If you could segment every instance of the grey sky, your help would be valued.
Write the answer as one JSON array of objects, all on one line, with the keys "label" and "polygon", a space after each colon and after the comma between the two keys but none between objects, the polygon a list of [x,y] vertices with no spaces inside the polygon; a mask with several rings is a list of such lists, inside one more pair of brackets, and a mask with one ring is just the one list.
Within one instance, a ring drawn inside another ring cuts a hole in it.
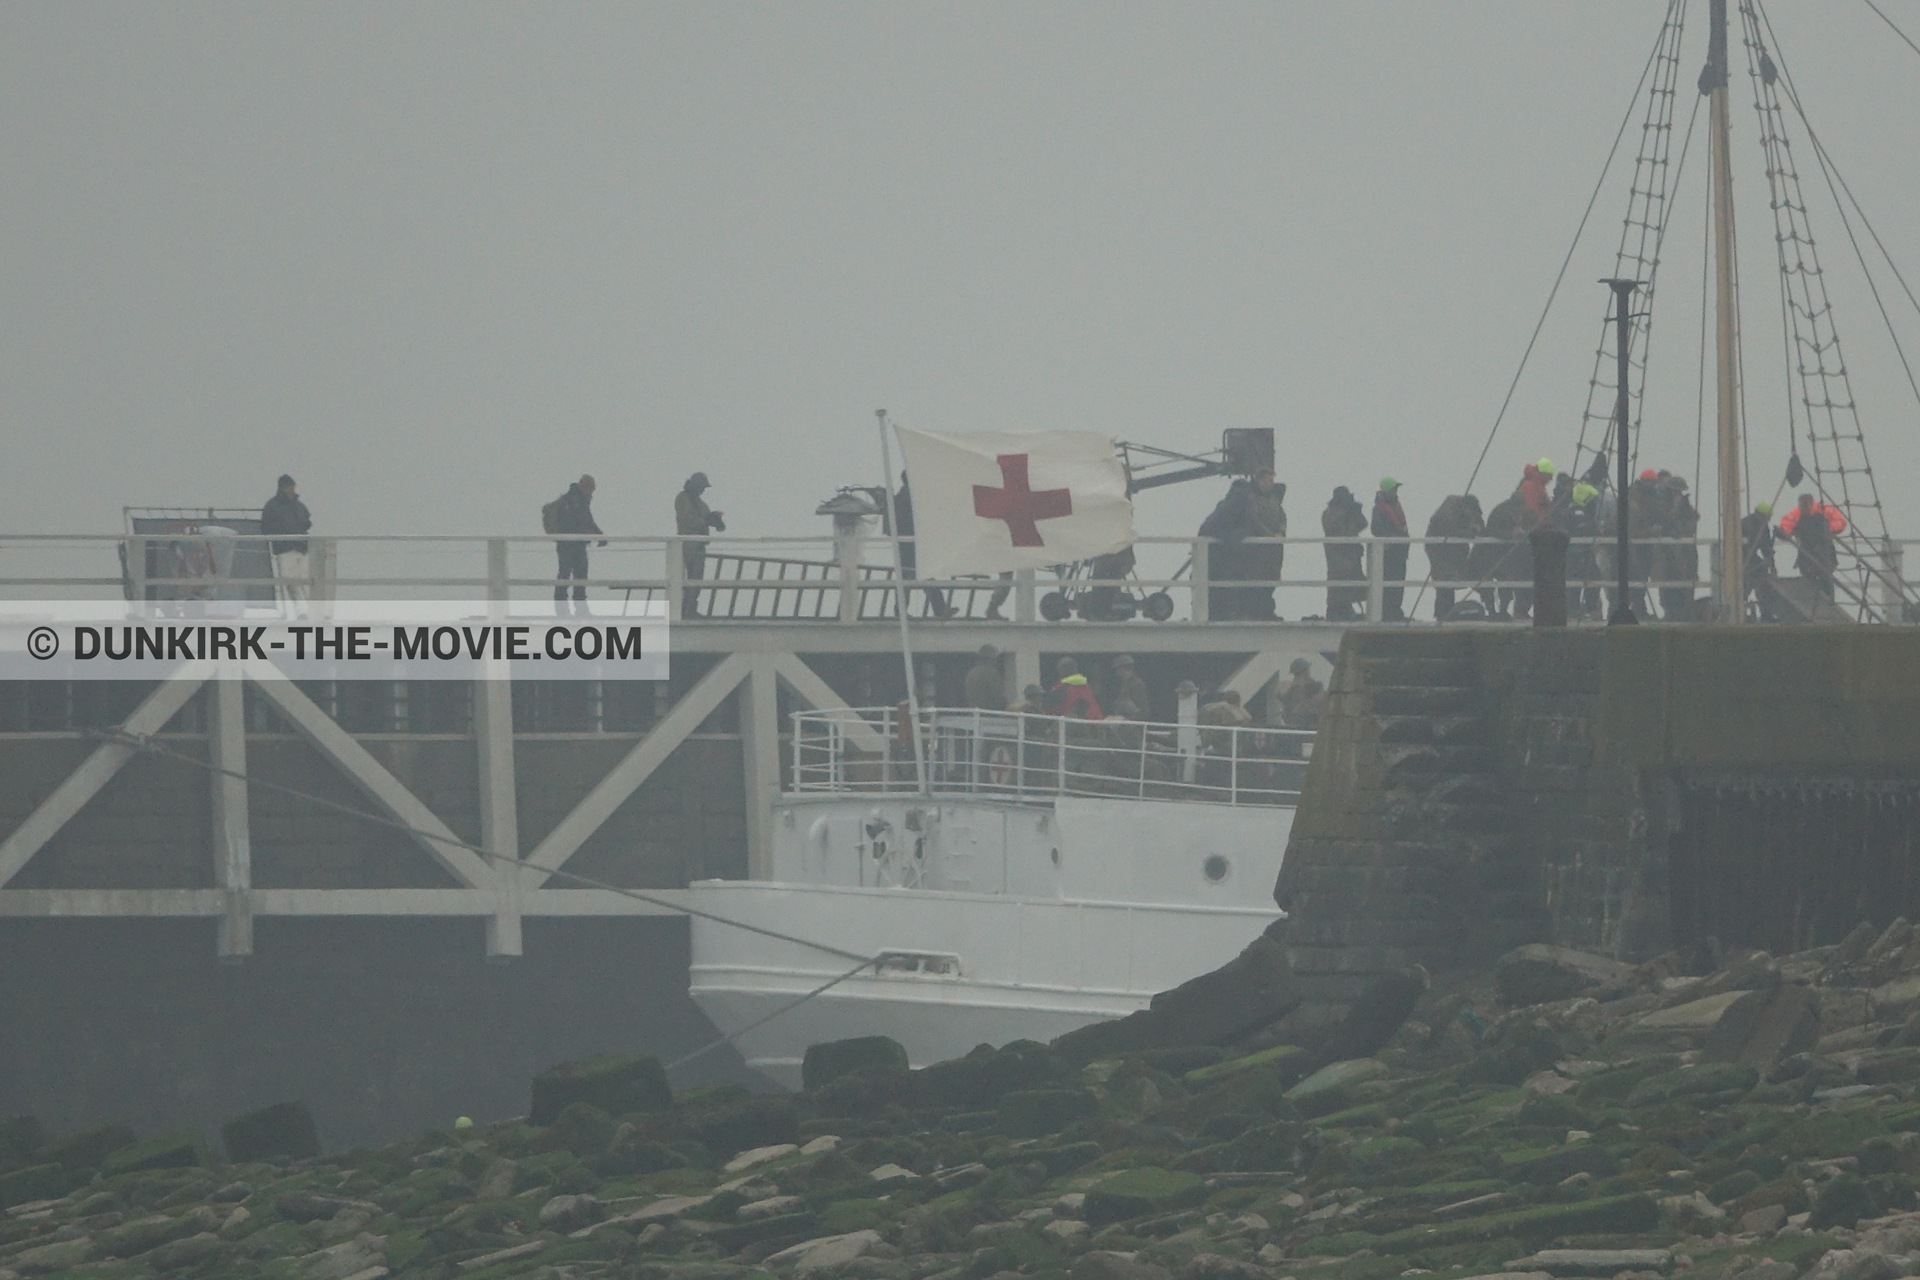
[{"label": "grey sky", "polygon": [[[537,532],[539,505],[583,469],[601,478],[597,510],[609,532],[667,533],[671,493],[698,467],[740,534],[825,532],[811,509],[838,484],[875,479],[874,408],[933,430],[1084,428],[1173,447],[1211,448],[1224,425],[1277,426],[1296,532],[1312,532],[1329,489],[1399,475],[1417,521],[1466,477],[1513,371],[1660,22],[1661,0],[1626,3],[808,4],[93,4],[62,1],[0,8],[0,379],[9,465],[0,474],[5,531],[114,531],[123,503],[260,503],[282,469],[298,475],[324,532]],[[1861,3],[1773,1],[1773,18],[1816,123],[1910,279],[1920,286],[1919,62]],[[1526,458],[1571,453],[1631,166],[1632,134],[1477,491],[1501,497]],[[1815,207],[1866,422],[1896,532],[1919,533],[1917,413],[1822,194]],[[1667,262],[1647,462],[1692,471],[1703,148],[1689,162]],[[1756,476],[1771,485],[1785,461],[1771,251],[1750,98],[1739,70],[1733,98],[1743,222]],[[1195,485],[1141,499],[1142,532],[1189,534],[1218,489]],[[1682,121],[1706,38],[1701,0],[1683,74]],[[1890,297],[1910,351],[1920,357],[1920,316]],[[1892,17],[1920,36],[1917,0],[1882,0]]]}]

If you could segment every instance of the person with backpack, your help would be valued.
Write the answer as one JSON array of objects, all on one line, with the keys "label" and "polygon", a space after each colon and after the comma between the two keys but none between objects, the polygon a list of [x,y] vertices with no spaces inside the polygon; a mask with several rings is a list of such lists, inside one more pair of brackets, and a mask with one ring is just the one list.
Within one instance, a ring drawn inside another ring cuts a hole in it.
[{"label": "person with backpack", "polygon": [[[690,583],[703,579],[707,533],[726,531],[722,513],[711,509],[702,496],[711,485],[704,472],[695,472],[684,484],[674,501],[676,532],[683,539],[682,554],[685,577]],[[690,586],[683,589],[681,617],[687,619],[698,618],[698,588]]]},{"label": "person with backpack", "polygon": [[[597,483],[591,474],[583,474],[565,493],[542,507],[542,526],[546,533],[556,535],[575,534],[598,535],[602,533],[591,513],[591,501]],[[573,580],[571,612],[585,616],[588,612],[585,581],[588,577],[587,538],[557,538],[555,544],[558,562],[554,598],[556,615],[565,616],[569,613],[567,581]],[[598,545],[607,545],[603,536]]]}]

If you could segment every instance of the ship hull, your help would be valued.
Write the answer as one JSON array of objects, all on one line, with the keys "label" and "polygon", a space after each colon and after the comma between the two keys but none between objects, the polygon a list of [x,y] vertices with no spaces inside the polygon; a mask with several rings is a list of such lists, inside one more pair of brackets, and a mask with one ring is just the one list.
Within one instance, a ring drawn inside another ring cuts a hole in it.
[{"label": "ship hull", "polygon": [[[1270,897],[1292,813],[1084,800],[1043,816],[1016,807],[944,802],[918,819],[932,850],[914,861],[915,885],[824,883],[803,878],[699,882],[689,888],[693,906],[717,918],[693,918],[690,995],[754,1068],[784,1087],[797,1088],[807,1045],[881,1034],[902,1043],[914,1068],[965,1054],[979,1044],[1051,1039],[1079,1027],[1144,1009],[1154,995],[1227,963],[1281,914]],[[818,802],[797,806],[787,857],[776,849],[776,874],[834,865],[830,833],[845,814]],[[988,865],[1007,868],[985,893],[923,886],[944,883],[942,848],[965,858],[967,876],[984,882]],[[862,826],[888,814],[862,804],[855,813]],[[862,849],[862,864],[882,861]]]}]

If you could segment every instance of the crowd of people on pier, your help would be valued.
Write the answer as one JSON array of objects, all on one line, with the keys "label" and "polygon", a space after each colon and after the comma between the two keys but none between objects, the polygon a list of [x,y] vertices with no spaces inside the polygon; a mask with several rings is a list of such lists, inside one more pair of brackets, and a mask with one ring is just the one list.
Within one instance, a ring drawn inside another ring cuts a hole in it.
[{"label": "crowd of people on pier", "polygon": [[[1532,532],[1550,526],[1569,535],[1566,614],[1571,621],[1606,618],[1618,591],[1617,498],[1598,465],[1578,480],[1543,458],[1524,465],[1513,491],[1487,511],[1474,494],[1447,495],[1435,506],[1421,537],[1412,535],[1399,480],[1383,476],[1368,511],[1348,486],[1337,486],[1320,516],[1327,584],[1324,621],[1357,622],[1366,618],[1369,589],[1368,534],[1381,556],[1381,622],[1407,619],[1408,552],[1416,542],[1426,551],[1435,620],[1528,620],[1534,605]],[[1699,518],[1685,478],[1667,470],[1645,469],[1627,487],[1627,603],[1637,616],[1687,621],[1703,619],[1709,602],[1700,598]],[[1210,538],[1208,615],[1215,620],[1276,619],[1274,589],[1280,585],[1285,546],[1248,540],[1286,536],[1285,487],[1264,470],[1251,480],[1236,480],[1198,532]],[[1745,588],[1763,620],[1775,621],[1776,539],[1790,541],[1797,552],[1795,570],[1830,600],[1835,594],[1839,536],[1848,528],[1842,512],[1803,493],[1776,526],[1770,503],[1760,502],[1741,522]]]},{"label": "crowd of people on pier", "polygon": [[[1368,510],[1348,486],[1336,486],[1320,517],[1326,588],[1324,613],[1306,620],[1395,622],[1409,618],[1408,556],[1415,543],[1423,547],[1430,571],[1414,593],[1431,584],[1435,620],[1528,620],[1534,607],[1532,532],[1550,526],[1568,534],[1566,613],[1573,621],[1605,618],[1618,604],[1617,498],[1599,464],[1577,479],[1544,458],[1525,464],[1513,491],[1487,511],[1473,493],[1447,495],[1434,507],[1421,536],[1413,533],[1397,478],[1382,476]],[[1288,537],[1287,488],[1269,467],[1235,480],[1198,529],[1206,544],[1207,614],[1214,621],[1278,620],[1274,592],[1283,582]],[[1628,606],[1640,616],[1692,620],[1703,618],[1708,603],[1700,598],[1699,517],[1684,476],[1647,468],[1626,489]],[[1849,527],[1841,511],[1805,492],[1776,524],[1770,503],[1760,502],[1741,520],[1745,588],[1761,619],[1776,621],[1776,541],[1789,541],[1797,551],[1795,569],[1829,599],[1834,598],[1840,537]],[[588,612],[589,543],[607,541],[592,512],[595,478],[584,474],[541,510],[542,530],[556,539],[555,612]],[[311,516],[291,476],[283,475],[260,520],[287,601],[305,606]],[[710,535],[725,531],[724,515],[706,502],[710,478],[696,471],[674,496],[673,513],[684,581],[680,617],[697,619]],[[1110,609],[1135,565],[1130,549],[1091,562],[1082,617],[1130,616]],[[916,579],[912,490],[904,476],[891,506],[901,536],[900,575]],[[947,589],[922,585],[929,617],[958,616]],[[1369,542],[1379,555],[1380,618],[1369,619]],[[1013,585],[1004,573],[992,585],[986,618],[997,619]]]}]

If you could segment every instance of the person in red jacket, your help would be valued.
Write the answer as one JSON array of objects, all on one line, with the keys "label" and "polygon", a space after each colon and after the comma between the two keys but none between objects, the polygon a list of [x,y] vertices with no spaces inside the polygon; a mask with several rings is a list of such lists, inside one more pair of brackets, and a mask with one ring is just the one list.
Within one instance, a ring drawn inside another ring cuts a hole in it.
[{"label": "person in red jacket", "polygon": [[1383,617],[1387,622],[1404,620],[1404,585],[1409,551],[1407,519],[1398,494],[1400,483],[1391,476],[1382,477],[1374,500],[1371,518],[1371,533],[1377,538],[1389,540],[1382,546],[1384,578],[1389,585],[1383,590]]},{"label": "person in red jacket", "polygon": [[1100,721],[1104,716],[1086,677],[1078,671],[1077,664],[1072,658],[1062,658],[1057,668],[1060,678],[1047,694],[1042,709],[1044,714]]},{"label": "person in red jacket", "polygon": [[1557,470],[1550,459],[1543,457],[1536,463],[1529,463],[1523,469],[1523,476],[1517,491],[1523,498],[1532,517],[1531,525],[1537,525],[1546,519],[1551,507],[1548,485]]},{"label": "person in red jacket", "polygon": [[1835,574],[1837,570],[1837,549],[1835,538],[1847,529],[1847,520],[1841,512],[1826,503],[1816,502],[1811,494],[1800,494],[1797,506],[1788,512],[1778,525],[1781,536],[1792,539],[1797,549],[1796,568],[1802,576],[1815,582],[1819,590],[1831,600],[1835,594]]}]

